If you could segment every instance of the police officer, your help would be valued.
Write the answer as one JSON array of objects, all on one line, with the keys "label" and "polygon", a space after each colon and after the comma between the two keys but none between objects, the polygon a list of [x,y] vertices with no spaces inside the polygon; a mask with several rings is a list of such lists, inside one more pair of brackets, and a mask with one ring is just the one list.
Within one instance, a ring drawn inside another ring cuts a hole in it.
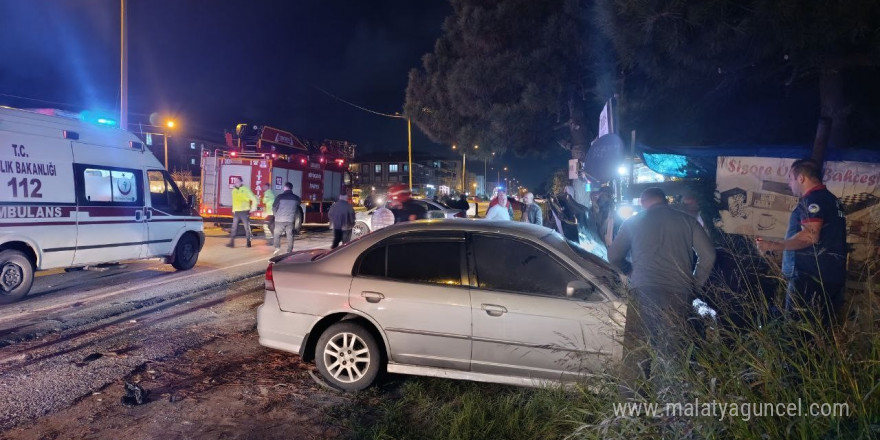
[{"label": "police officer", "polygon": [[764,240],[758,236],[757,244],[760,251],[783,251],[782,271],[788,282],[785,305],[786,312],[795,312],[791,316],[796,319],[803,316],[815,318],[827,326],[834,323],[837,310],[843,305],[846,270],[846,228],[845,217],[839,199],[826,188],[822,181],[822,170],[820,165],[810,158],[794,161],[789,172],[789,185],[793,193],[801,198],[791,214],[785,240],[781,242]]}]

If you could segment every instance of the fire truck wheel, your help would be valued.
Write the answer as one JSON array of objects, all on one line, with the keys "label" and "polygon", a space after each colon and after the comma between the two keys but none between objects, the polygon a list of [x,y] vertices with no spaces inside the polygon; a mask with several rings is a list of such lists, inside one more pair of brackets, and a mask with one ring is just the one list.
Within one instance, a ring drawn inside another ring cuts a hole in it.
[{"label": "fire truck wheel", "polygon": [[294,224],[294,232],[295,234],[299,234],[301,232],[303,220],[302,214],[299,210],[295,215]]},{"label": "fire truck wheel", "polygon": [[18,300],[24,297],[29,291],[32,285],[34,277],[34,265],[22,252],[14,250],[5,250],[0,253],[0,303],[10,303]]},{"label": "fire truck wheel", "polygon": [[181,237],[176,246],[172,265],[175,269],[182,270],[188,270],[195,266],[199,255],[199,244],[197,239],[191,234],[186,234]]}]

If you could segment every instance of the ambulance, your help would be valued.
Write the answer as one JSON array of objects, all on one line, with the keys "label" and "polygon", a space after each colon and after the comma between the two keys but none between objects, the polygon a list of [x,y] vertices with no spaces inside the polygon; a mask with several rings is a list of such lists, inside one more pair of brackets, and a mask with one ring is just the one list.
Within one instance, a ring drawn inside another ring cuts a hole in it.
[{"label": "ambulance", "polygon": [[0,303],[8,303],[26,296],[33,283],[35,271],[56,268],[77,267],[135,259],[161,258],[178,270],[189,270],[195,265],[204,242],[203,222],[162,165],[135,135],[120,129],[85,120],[79,115],[57,110],[22,110],[0,106]]}]

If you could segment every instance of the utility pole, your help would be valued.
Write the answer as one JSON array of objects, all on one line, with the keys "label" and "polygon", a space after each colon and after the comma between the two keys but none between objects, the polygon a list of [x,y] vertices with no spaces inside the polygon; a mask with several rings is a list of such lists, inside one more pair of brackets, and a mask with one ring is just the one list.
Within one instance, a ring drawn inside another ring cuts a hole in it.
[{"label": "utility pole", "polygon": [[126,131],[128,128],[128,75],[127,62],[128,44],[126,20],[126,0],[120,0],[121,10],[121,53],[120,104],[120,127]]},{"label": "utility pole", "polygon": [[467,192],[466,179],[466,152],[463,153],[462,172],[462,193],[466,193]]}]

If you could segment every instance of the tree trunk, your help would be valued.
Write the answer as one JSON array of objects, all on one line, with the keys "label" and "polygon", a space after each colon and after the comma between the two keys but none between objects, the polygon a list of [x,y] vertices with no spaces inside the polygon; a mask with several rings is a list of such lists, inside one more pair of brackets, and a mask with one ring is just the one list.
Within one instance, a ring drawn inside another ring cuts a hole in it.
[{"label": "tree trunk", "polygon": [[844,148],[848,146],[848,137],[849,133],[848,118],[851,108],[847,103],[843,87],[842,68],[830,63],[821,70],[819,87],[820,97],[820,119],[814,143],[812,158],[821,164],[824,160],[826,150]]},{"label": "tree trunk", "polygon": [[[569,97],[569,110],[570,118],[569,127],[572,144],[571,149],[572,158],[578,160],[581,164],[585,159],[586,153],[590,145],[589,134],[587,127],[583,101],[573,94]],[[590,196],[586,191],[586,182],[579,178],[571,181],[574,191],[572,195],[579,204],[590,207]]]}]

